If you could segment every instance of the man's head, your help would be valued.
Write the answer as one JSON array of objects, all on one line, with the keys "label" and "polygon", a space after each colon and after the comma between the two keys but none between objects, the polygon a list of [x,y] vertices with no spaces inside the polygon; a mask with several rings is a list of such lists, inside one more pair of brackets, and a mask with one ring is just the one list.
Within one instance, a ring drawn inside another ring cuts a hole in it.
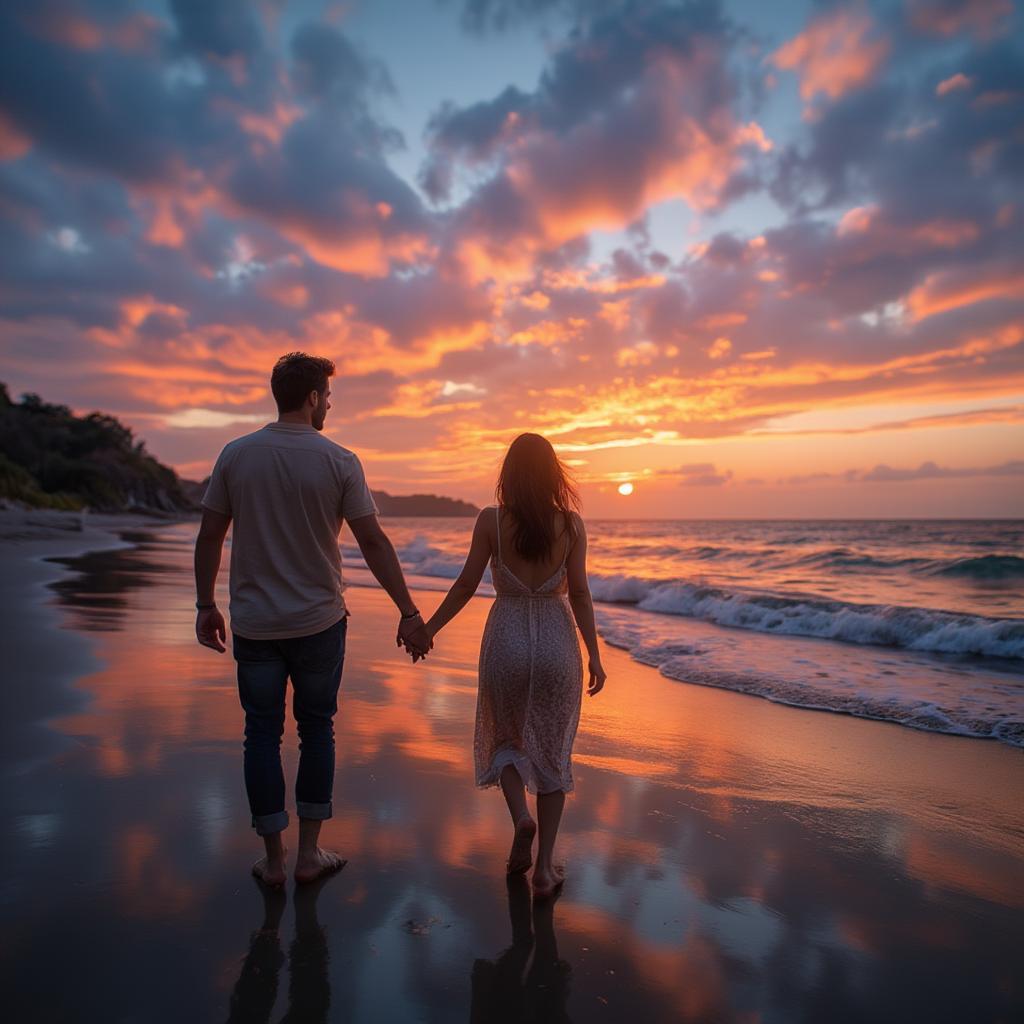
[{"label": "man's head", "polygon": [[330,391],[329,378],[335,374],[335,364],[327,358],[313,356],[300,352],[292,352],[281,357],[275,364],[271,378],[271,388],[280,414],[295,413],[307,414],[314,429],[322,431],[327,411],[331,407],[329,401]]}]

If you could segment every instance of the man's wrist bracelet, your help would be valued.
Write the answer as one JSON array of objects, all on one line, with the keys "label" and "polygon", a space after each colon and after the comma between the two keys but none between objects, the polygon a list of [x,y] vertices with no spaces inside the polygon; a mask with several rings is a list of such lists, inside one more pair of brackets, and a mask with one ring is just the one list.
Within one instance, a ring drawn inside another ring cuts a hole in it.
[{"label": "man's wrist bracelet", "polygon": [[418,609],[414,609],[413,611],[407,614],[403,614],[401,617],[402,620],[411,619],[420,616],[420,613]]},{"label": "man's wrist bracelet", "polygon": [[204,603],[196,602],[195,606],[197,610],[211,610],[217,607],[215,602],[211,603]]}]

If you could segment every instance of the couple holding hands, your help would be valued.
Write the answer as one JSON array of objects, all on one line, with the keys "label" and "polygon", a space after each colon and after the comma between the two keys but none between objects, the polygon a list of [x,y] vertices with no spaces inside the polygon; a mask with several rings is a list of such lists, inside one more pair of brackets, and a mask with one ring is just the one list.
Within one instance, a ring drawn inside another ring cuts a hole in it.
[{"label": "couple holding hands", "polygon": [[[203,515],[195,550],[197,641],[219,652],[225,652],[226,624],[213,596],[227,530],[233,524],[229,577],[232,642],[245,721],[244,772],[253,825],[266,846],[252,871],[268,885],[285,883],[287,850],[282,839],[288,823],[280,750],[289,677],[300,744],[295,803],[300,823],[295,881],[307,883],[342,867],[343,859],[317,845],[322,822],[331,816],[335,758],[333,723],[344,658],[347,625],[338,534],[346,521],[370,570],[401,611],[397,641],[415,661],[427,655],[438,632],[471,600],[489,563],[495,595],[482,637],[473,753],[477,786],[501,786],[512,819],[513,837],[507,867],[509,874],[525,873],[534,863],[533,892],[538,899],[553,895],[565,879],[552,857],[566,793],[573,789],[571,754],[579,717],[584,678],[577,626],[589,656],[587,693],[596,695],[605,685],[586,570],[586,534],[575,490],[550,444],[538,434],[520,434],[505,454],[496,489],[497,504],[479,513],[465,565],[435,613],[425,623],[410,598],[397,556],[381,525],[358,458],[321,434],[330,404],[331,360],[294,352],[279,359],[270,378],[279,420],[228,444],[219,455],[202,501]],[[526,790],[536,795],[536,817],[529,811]]]}]

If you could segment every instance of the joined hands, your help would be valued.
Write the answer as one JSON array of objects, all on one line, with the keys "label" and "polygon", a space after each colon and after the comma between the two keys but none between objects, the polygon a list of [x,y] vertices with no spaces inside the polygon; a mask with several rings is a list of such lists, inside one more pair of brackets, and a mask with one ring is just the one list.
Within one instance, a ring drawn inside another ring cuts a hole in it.
[{"label": "joined hands", "polygon": [[421,659],[425,658],[433,646],[432,638],[419,614],[410,618],[402,618],[399,623],[396,638],[396,646],[404,647],[414,663]]}]

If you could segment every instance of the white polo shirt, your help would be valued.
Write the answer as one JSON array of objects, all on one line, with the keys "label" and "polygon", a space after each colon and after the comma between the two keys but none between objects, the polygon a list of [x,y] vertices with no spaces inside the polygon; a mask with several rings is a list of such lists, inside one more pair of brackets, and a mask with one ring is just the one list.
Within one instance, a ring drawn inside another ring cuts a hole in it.
[{"label": "white polo shirt", "polygon": [[311,425],[275,422],[227,444],[217,460],[201,505],[233,518],[229,584],[231,629],[234,633],[254,639],[279,639],[310,635],[328,628],[346,614],[341,556],[338,540],[342,522],[378,513],[357,455],[326,438]]}]

